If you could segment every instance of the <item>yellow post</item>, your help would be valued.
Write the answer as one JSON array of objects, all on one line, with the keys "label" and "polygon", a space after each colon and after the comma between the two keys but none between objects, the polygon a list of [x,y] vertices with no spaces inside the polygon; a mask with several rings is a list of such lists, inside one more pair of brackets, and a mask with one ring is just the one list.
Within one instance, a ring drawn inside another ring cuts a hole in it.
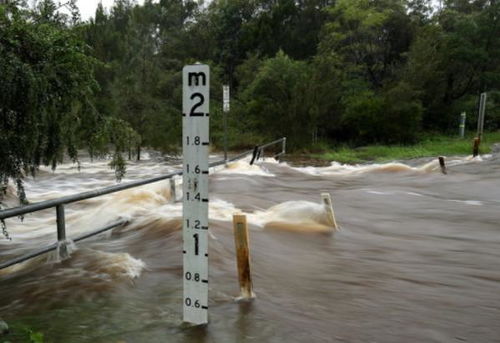
[{"label": "yellow post", "polygon": [[321,195],[322,201],[328,216],[329,222],[332,227],[334,230],[338,230],[338,227],[336,221],[332,203],[331,197],[329,193],[321,193]]},{"label": "yellow post", "polygon": [[233,217],[233,223],[236,255],[241,297],[241,299],[250,299],[255,297],[252,288],[250,261],[249,250],[249,239],[246,216],[242,214],[235,214]]}]

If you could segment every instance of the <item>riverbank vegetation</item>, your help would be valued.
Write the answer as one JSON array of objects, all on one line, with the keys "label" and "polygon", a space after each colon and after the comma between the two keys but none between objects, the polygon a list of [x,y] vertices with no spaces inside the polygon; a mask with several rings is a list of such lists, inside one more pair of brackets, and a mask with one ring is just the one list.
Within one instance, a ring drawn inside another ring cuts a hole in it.
[{"label": "riverbank vegetation", "polygon": [[211,65],[211,143],[222,147],[222,84],[230,84],[232,98],[228,132],[230,148],[238,149],[287,135],[290,150],[302,150],[317,146],[412,145],[426,150],[425,133],[456,134],[461,111],[467,112],[467,130],[476,126],[478,94],[488,92],[485,129],[498,131],[500,124],[500,2],[492,0],[444,0],[439,8],[431,0],[278,0],[215,0],[208,2],[188,0],[146,0],[140,5],[130,0],[116,0],[110,10],[99,5],[93,18],[82,21],[73,0],[60,9],[53,0],[25,1],[9,0],[0,6],[0,184],[11,178],[20,183],[26,172],[35,172],[40,164],[56,165],[66,155],[77,161],[76,149],[87,148],[94,154],[111,153],[119,177],[124,171],[124,158],[140,158],[141,148],[146,146],[163,151],[178,151],[181,134],[181,72],[183,65],[199,61]]},{"label": "riverbank vegetation", "polygon": [[[453,137],[441,135],[429,135],[417,143],[408,145],[370,145],[356,148],[352,148],[345,145],[316,147],[317,150],[313,152],[308,151],[306,154],[322,160],[331,161],[336,161],[342,163],[352,163],[381,162],[410,159],[424,157],[451,156],[472,155],[473,137],[474,136],[470,135],[464,139],[457,137]],[[495,132],[487,132],[484,137],[480,150],[480,154],[487,154],[491,152],[492,144],[500,142],[500,131]]]}]

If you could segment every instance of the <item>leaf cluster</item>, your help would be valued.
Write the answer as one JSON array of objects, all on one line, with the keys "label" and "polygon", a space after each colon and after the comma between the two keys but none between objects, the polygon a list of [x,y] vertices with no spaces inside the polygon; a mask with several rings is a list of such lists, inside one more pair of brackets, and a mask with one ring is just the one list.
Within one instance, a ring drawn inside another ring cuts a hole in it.
[{"label": "leaf cluster", "polygon": [[46,0],[40,3],[36,10],[32,10],[13,3],[0,6],[0,99],[0,184],[6,185],[9,179],[15,180],[21,202],[26,202],[22,181],[25,175],[35,175],[40,165],[48,165],[53,169],[67,156],[76,163],[78,159],[77,150],[86,146],[92,152],[104,153],[111,143],[117,153],[124,150],[129,142],[137,139],[132,129],[127,123],[97,111],[93,102],[93,97],[99,86],[94,77],[94,69],[99,62],[89,54],[88,47],[76,32],[75,28],[67,26],[51,1]]}]

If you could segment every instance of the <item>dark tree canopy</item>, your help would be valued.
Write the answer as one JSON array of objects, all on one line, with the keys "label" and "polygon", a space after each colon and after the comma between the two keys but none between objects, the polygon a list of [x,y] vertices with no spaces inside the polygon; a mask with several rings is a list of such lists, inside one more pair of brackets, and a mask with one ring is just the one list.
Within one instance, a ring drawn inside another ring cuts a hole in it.
[{"label": "dark tree canopy", "polygon": [[[127,123],[96,111],[93,102],[93,94],[100,88],[94,77],[94,66],[99,62],[88,54],[88,48],[73,30],[66,26],[65,17],[58,14],[53,3],[49,1],[42,1],[34,11],[12,4],[0,6],[0,184],[5,185],[10,178],[16,181],[23,201],[22,177],[27,173],[34,174],[40,165],[49,165],[53,168],[62,160],[65,153],[73,160],[77,162],[77,149],[84,146],[89,147],[95,153],[106,151],[108,143],[113,143],[118,151],[125,148],[126,144],[121,137],[125,132],[134,133]],[[123,165],[118,155],[114,162],[119,173],[123,173]]]},{"label": "dark tree canopy", "polygon": [[[499,6],[497,1],[475,0],[445,1],[439,10],[431,0],[315,0],[307,1],[285,0],[214,0],[209,3],[175,0],[155,2],[147,1],[141,7],[132,1],[119,0],[109,12],[99,8],[95,18],[84,26],[85,41],[93,48],[93,57],[103,62],[95,76],[102,89],[96,99],[97,107],[129,122],[140,135],[140,144],[164,150],[175,148],[179,143],[180,70],[184,64],[199,61],[212,65],[214,78],[231,86],[230,145],[240,148],[279,135],[291,136],[291,147],[306,148],[318,142],[381,143],[404,143],[416,141],[424,130],[455,131],[460,111],[475,113],[478,94],[483,91],[490,92],[488,128],[500,128],[500,111],[496,110],[499,87]],[[212,104],[213,144],[220,144],[220,89],[214,86]],[[476,124],[472,118],[468,124],[472,128]]]}]

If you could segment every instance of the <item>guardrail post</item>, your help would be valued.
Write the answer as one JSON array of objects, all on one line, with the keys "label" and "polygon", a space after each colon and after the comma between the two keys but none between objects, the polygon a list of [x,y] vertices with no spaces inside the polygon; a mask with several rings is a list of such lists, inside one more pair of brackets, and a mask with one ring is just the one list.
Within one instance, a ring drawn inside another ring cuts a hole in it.
[{"label": "guardrail post", "polygon": [[173,177],[169,179],[170,189],[170,198],[171,202],[176,202],[177,198],[176,193],[176,185],[175,180]]},{"label": "guardrail post", "polygon": [[250,264],[249,243],[248,227],[247,226],[246,216],[242,214],[235,214],[233,217],[233,223],[235,243],[235,248],[236,252],[238,273],[240,288],[240,300],[247,300],[255,297],[252,289],[252,285]]},{"label": "guardrail post", "polygon": [[282,153],[285,154],[286,152],[286,137],[283,137],[282,146]]},{"label": "guardrail post", "polygon": [[254,165],[253,164],[257,157],[257,159],[258,159],[257,155],[259,150],[259,146],[255,146],[253,151],[252,158],[250,162],[250,165]]},{"label": "guardrail post", "polygon": [[68,250],[66,244],[65,218],[65,214],[64,205],[60,204],[56,206],[57,226],[57,234],[58,246],[59,258],[64,259],[68,257]]},{"label": "guardrail post", "polygon": [[56,206],[57,224],[57,240],[59,241],[63,241],[66,239],[65,224],[65,216],[64,205],[61,204]]}]

